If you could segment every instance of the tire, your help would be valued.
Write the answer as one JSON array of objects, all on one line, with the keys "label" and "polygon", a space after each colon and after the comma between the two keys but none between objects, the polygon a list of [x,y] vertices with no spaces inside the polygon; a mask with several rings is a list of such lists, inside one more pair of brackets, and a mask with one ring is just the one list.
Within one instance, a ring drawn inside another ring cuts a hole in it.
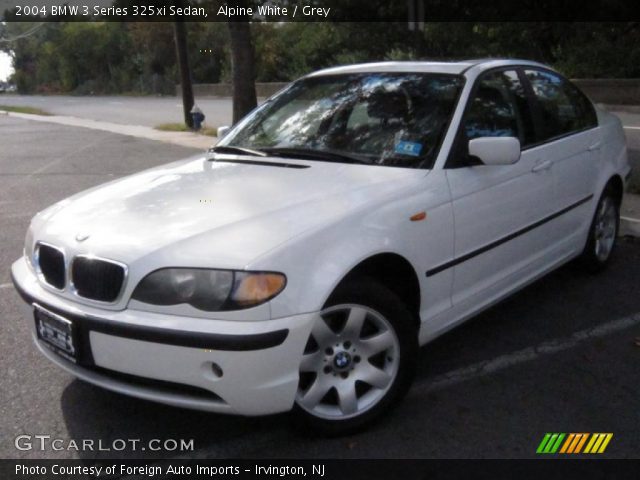
[{"label": "tire", "polygon": [[333,293],[317,317],[300,363],[300,379],[294,411],[298,424],[323,434],[333,436],[353,433],[371,424],[398,402],[408,391],[414,376],[418,352],[417,325],[415,318],[398,296],[382,285],[366,276],[346,282]]},{"label": "tire", "polygon": [[619,228],[619,206],[615,196],[610,188],[606,188],[600,198],[592,220],[586,245],[579,259],[583,267],[590,273],[596,273],[605,269],[610,262],[615,246]]}]

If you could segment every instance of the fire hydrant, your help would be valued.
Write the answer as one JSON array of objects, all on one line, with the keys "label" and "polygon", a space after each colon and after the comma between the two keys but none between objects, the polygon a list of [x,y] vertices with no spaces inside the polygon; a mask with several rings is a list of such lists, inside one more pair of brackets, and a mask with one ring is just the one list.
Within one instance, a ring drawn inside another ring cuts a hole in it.
[{"label": "fire hydrant", "polygon": [[202,128],[202,124],[205,118],[205,116],[201,110],[195,103],[190,113],[192,117],[192,120],[193,128],[196,132]]}]

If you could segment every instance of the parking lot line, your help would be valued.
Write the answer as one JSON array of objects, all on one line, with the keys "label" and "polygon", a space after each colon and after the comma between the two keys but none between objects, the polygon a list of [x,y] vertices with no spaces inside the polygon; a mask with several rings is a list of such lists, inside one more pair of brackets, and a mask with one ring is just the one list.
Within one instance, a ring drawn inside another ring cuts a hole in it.
[{"label": "parking lot line", "polygon": [[573,348],[587,341],[606,336],[631,327],[640,324],[640,312],[632,315],[615,320],[590,328],[576,332],[566,339],[553,339],[531,347],[499,356],[493,359],[480,362],[445,373],[434,378],[427,378],[416,380],[410,394],[421,393],[439,390],[468,380],[485,376],[521,363],[532,361],[544,356],[550,355]]}]

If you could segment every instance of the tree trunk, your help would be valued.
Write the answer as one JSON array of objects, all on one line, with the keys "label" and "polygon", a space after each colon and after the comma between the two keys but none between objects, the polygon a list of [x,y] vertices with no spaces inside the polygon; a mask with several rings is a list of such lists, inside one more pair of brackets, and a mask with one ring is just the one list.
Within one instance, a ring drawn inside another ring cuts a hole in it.
[{"label": "tree trunk", "polygon": [[175,37],[176,51],[181,81],[180,81],[182,93],[184,116],[185,123],[189,128],[193,128],[193,123],[191,115],[191,109],[193,108],[194,102],[190,69],[187,50],[186,29],[184,22],[178,21],[174,23],[175,31]]},{"label": "tree trunk", "polygon": [[254,55],[249,21],[233,21],[228,23],[230,35],[232,58],[233,107],[233,124],[235,124],[249,112],[257,106],[257,100],[255,86],[255,76]]}]

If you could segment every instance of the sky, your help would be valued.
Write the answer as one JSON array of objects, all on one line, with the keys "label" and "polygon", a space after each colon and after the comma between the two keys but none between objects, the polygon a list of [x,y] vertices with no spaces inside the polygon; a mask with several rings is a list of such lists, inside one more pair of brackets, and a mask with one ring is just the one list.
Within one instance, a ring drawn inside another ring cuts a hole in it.
[{"label": "sky", "polygon": [[9,76],[13,73],[13,69],[11,63],[11,58],[4,52],[0,52],[0,81],[6,81]]}]

